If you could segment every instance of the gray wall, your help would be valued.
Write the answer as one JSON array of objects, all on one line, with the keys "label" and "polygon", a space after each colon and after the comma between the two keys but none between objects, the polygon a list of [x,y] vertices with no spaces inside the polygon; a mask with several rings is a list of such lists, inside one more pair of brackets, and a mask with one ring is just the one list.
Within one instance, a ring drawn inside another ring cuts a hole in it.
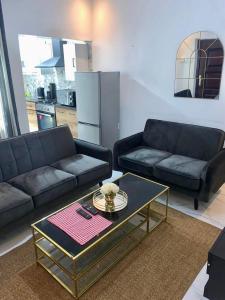
[{"label": "gray wall", "polygon": [[104,71],[121,71],[121,86],[120,125],[122,137],[143,129],[146,119],[150,117],[189,123],[201,124],[225,129],[225,67],[223,70],[220,97],[219,101],[213,100],[198,100],[173,97],[174,87],[176,53],[179,45],[185,38],[193,32],[204,30],[216,32],[225,47],[225,17],[223,0],[144,0],[134,1],[126,0],[94,0],[94,25],[93,38],[94,42],[93,57],[94,69]]},{"label": "gray wall", "polygon": [[[225,67],[223,69],[221,89],[219,101],[186,99],[173,97],[174,88],[175,66],[176,51],[182,40],[191,33],[201,30],[211,31],[216,33],[225,46],[225,33],[224,0],[218,0],[156,0],[142,0],[136,1],[124,0],[20,0],[2,0],[7,40],[20,124],[23,133],[28,130],[28,125],[25,107],[23,84],[18,45],[18,34],[29,34],[77,39],[94,40],[93,55],[93,64],[94,70],[109,71],[121,71],[121,103],[120,107],[121,123],[121,136],[125,136],[143,129],[146,118],[151,117],[212,126],[225,129],[225,82],[224,77]],[[94,5],[92,17],[92,1]]]}]

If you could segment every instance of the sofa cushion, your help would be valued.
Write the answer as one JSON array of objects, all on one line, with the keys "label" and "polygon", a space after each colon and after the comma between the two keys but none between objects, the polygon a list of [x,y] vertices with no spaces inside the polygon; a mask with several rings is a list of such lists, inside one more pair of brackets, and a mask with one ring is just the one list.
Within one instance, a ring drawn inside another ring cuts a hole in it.
[{"label": "sofa cushion", "polygon": [[221,130],[213,128],[185,124],[182,128],[180,134],[179,138],[177,142],[175,154],[192,157],[198,159],[207,161],[211,159],[222,149],[224,142],[224,132]]},{"label": "sofa cushion", "polygon": [[143,135],[143,141],[146,146],[180,155],[191,157],[198,159],[207,161],[211,159],[217,153],[222,149],[224,142],[225,135],[224,131],[218,129],[200,126],[166,121],[149,119],[146,123]]},{"label": "sofa cushion", "polygon": [[170,122],[158,120],[149,119],[146,123],[143,135],[143,141],[145,145],[154,149],[156,149],[172,153],[175,153],[176,148],[176,144],[179,137],[181,127],[180,126],[181,124]]},{"label": "sofa cushion", "polygon": [[47,165],[49,165],[59,160],[75,154],[76,152],[76,148],[70,129],[66,126],[57,127],[25,135],[24,136],[30,155],[32,163],[32,168],[35,169]]},{"label": "sofa cushion", "polygon": [[108,175],[111,171],[110,167],[108,162],[103,161],[86,155],[81,154],[77,154],[65,159],[61,160],[57,162],[52,165],[56,168],[72,174],[75,175],[78,183],[78,185],[84,185],[91,182],[96,181],[96,183],[101,180],[102,177],[108,176]]},{"label": "sofa cushion", "polygon": [[153,167],[156,163],[161,161],[161,160],[171,156],[171,153],[147,147],[141,147],[143,146],[135,148],[133,150],[125,154],[120,156],[118,160],[119,165],[122,169],[129,170],[141,173],[148,175],[152,175],[153,169]]},{"label": "sofa cushion", "polygon": [[4,182],[10,180],[10,179],[19,175],[52,163],[64,158],[76,154],[76,147],[71,132],[67,126],[62,126],[37,132],[34,132],[11,138],[4,140],[0,140],[0,182]]},{"label": "sofa cushion", "polygon": [[32,165],[28,149],[25,141],[23,137],[24,136],[19,136],[17,137],[16,137],[4,140],[0,140],[0,182],[7,181],[13,177],[14,177],[22,173],[32,170]]},{"label": "sofa cushion", "polygon": [[13,177],[18,175],[18,170],[16,165],[16,161],[9,141],[7,140],[1,140],[0,143],[0,182],[6,181]]},{"label": "sofa cushion", "polygon": [[0,184],[0,227],[4,226],[12,221],[13,221],[23,216],[33,209],[33,203],[32,198],[28,195],[7,183],[3,182],[1,183]]},{"label": "sofa cushion", "polygon": [[[10,180],[10,184],[22,190],[32,196],[34,200],[36,206],[40,206],[43,202],[48,202],[70,191],[75,187],[76,183],[75,176],[49,166],[45,166],[20,175]],[[46,200],[42,201],[42,199],[43,198]],[[55,192],[57,189],[58,193]]]},{"label": "sofa cushion", "polygon": [[203,169],[208,162],[184,156],[177,155],[173,155],[161,161],[155,165],[153,173],[156,178],[175,184],[179,186],[193,190],[198,190],[200,187],[200,180]]}]

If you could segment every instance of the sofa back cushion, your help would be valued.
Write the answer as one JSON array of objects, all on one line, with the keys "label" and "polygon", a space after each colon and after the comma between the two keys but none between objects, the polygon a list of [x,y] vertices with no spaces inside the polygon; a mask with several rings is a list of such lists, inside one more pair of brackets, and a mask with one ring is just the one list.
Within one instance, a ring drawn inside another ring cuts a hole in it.
[{"label": "sofa back cushion", "polygon": [[179,136],[180,131],[180,127],[179,124],[157,120],[149,119],[146,123],[143,135],[143,140],[144,144],[151,147],[159,150],[166,151],[171,153],[175,153],[177,140]]},{"label": "sofa back cushion", "polygon": [[200,126],[172,122],[157,120],[152,120],[147,120],[143,136],[144,143],[149,146],[153,148],[166,151],[171,153],[176,154],[192,157],[198,159],[207,161],[211,159],[216,153],[222,149],[224,143],[225,133],[221,130],[218,129]]},{"label": "sofa back cushion", "polygon": [[28,146],[32,162],[33,169],[44,166],[45,165],[49,165],[59,160],[75,154],[76,154],[76,150],[72,135],[69,128],[66,126],[62,126],[60,127],[54,127],[56,128],[41,131],[35,134],[28,134],[24,136],[25,139]]},{"label": "sofa back cushion", "polygon": [[46,165],[49,165],[59,160],[76,154],[75,144],[73,140],[71,132],[67,126],[63,126],[50,129],[26,134],[16,137],[0,141],[0,182],[8,180],[21,174]]},{"label": "sofa back cushion", "polygon": [[7,180],[18,174],[18,172],[15,159],[12,148],[10,144],[7,140],[5,140],[0,142],[0,178],[1,182],[5,180]]}]

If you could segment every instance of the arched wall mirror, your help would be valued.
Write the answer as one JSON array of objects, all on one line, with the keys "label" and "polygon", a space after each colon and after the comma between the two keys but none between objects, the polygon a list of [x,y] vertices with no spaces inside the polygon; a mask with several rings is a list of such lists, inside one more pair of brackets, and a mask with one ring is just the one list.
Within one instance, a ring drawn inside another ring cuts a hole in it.
[{"label": "arched wall mirror", "polygon": [[217,35],[211,32],[201,31],[192,34],[185,39],[181,44],[177,52],[176,63],[176,68],[175,89],[174,96],[177,97],[197,98],[214,99],[219,99],[219,95],[222,71],[224,54],[223,46]]}]

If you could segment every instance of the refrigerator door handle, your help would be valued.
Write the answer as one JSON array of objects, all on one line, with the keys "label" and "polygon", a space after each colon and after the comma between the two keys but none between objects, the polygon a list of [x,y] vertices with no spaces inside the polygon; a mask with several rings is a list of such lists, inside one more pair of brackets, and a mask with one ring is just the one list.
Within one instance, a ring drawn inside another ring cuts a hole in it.
[{"label": "refrigerator door handle", "polygon": [[78,124],[80,124],[88,126],[100,128],[100,126],[96,124],[93,124],[79,121]]}]

